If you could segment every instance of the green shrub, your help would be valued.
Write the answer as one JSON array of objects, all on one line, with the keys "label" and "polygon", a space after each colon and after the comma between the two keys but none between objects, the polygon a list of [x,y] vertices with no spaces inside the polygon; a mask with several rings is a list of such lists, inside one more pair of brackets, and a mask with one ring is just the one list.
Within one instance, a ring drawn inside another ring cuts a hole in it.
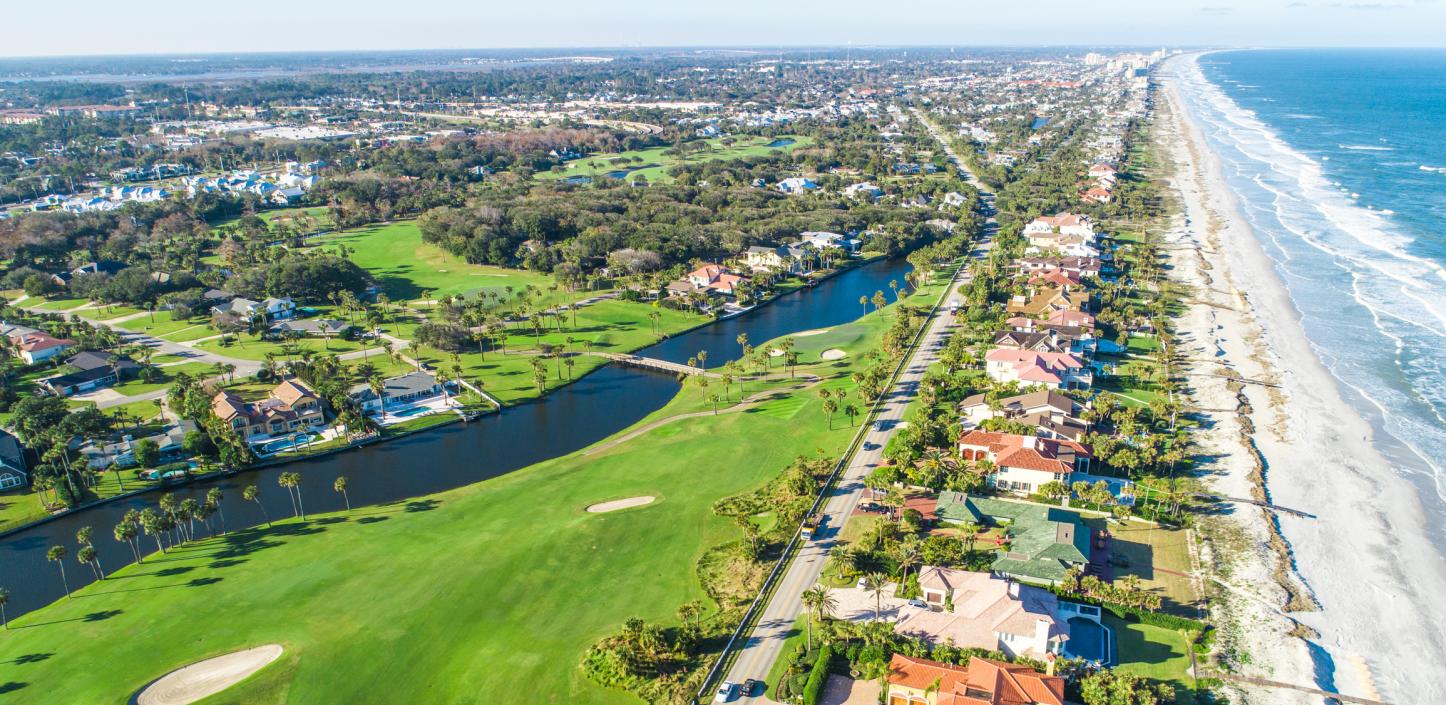
[{"label": "green shrub", "polygon": [[824,646],[820,651],[819,655],[813,666],[806,684],[802,692],[804,705],[817,705],[827,680],[832,658],[832,650],[830,646]]}]

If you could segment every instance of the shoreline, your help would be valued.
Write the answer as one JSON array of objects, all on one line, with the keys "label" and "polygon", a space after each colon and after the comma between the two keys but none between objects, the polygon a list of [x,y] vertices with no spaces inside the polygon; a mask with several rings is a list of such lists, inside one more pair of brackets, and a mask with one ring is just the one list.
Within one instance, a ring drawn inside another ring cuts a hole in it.
[{"label": "shoreline", "polygon": [[[1446,584],[1437,553],[1427,540],[1423,507],[1413,482],[1397,473],[1377,443],[1378,430],[1345,400],[1345,392],[1319,359],[1301,324],[1301,316],[1223,174],[1222,166],[1184,100],[1177,70],[1190,69],[1191,56],[1170,63],[1162,95],[1172,117],[1162,137],[1176,170],[1171,181],[1184,209],[1166,239],[1177,277],[1196,291],[1181,325],[1182,348],[1186,357],[1215,360],[1206,369],[1279,383],[1280,388],[1192,380],[1192,399],[1199,408],[1220,409],[1240,405],[1236,412],[1203,412],[1202,450],[1215,457],[1206,480],[1221,493],[1248,492],[1317,515],[1312,519],[1242,509],[1216,523],[1208,549],[1226,561],[1211,578],[1221,588],[1225,617],[1237,627],[1232,638],[1249,658],[1231,661],[1240,673],[1371,698],[1408,702],[1436,701],[1446,687],[1429,655],[1439,650],[1433,630],[1446,618],[1433,598]],[[1314,702],[1318,699],[1283,690],[1244,689],[1248,702]]]}]

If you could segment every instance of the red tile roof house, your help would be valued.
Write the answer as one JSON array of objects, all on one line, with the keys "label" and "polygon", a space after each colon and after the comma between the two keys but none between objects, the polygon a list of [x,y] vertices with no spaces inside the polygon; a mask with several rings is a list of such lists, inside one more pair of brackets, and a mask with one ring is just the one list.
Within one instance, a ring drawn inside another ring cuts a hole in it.
[{"label": "red tile roof house", "polygon": [[1045,322],[1051,325],[1079,327],[1091,330],[1095,329],[1095,317],[1091,314],[1085,312],[1068,310],[1059,310],[1049,314]]},{"label": "red tile roof house", "polygon": [[734,296],[737,284],[743,281],[743,277],[732,273],[721,265],[708,264],[701,267],[688,274],[685,278],[697,288],[710,290],[726,296]]},{"label": "red tile roof house", "polygon": [[1088,189],[1081,194],[1082,200],[1098,203],[1108,203],[1112,199],[1112,195],[1110,191],[1099,186],[1095,186]]},{"label": "red tile roof house", "polygon": [[989,460],[996,468],[987,478],[990,485],[1000,490],[1023,495],[1037,494],[1041,485],[1056,480],[1068,485],[1074,472],[1087,472],[1092,455],[1087,447],[1077,442],[970,429],[959,438],[958,447],[963,461]]},{"label": "red tile roof house", "polygon": [[1067,290],[1081,285],[1081,277],[1079,273],[1056,268],[1036,270],[1032,272],[1027,282],[1029,286],[1041,286],[1061,288]]},{"label": "red tile roof house", "polygon": [[18,354],[27,364],[36,364],[63,354],[76,344],[74,340],[56,338],[44,333],[37,332],[24,334],[10,338]]},{"label": "red tile roof house", "polygon": [[1002,348],[989,351],[986,355],[986,373],[991,379],[1001,382],[1018,382],[1028,385],[1039,384],[1048,389],[1087,389],[1093,384],[1092,372],[1082,359],[1071,353],[1055,352],[1041,352]]},{"label": "red tile roof house", "polygon": [[889,684],[887,705],[1064,705],[1064,680],[1057,676],[1042,674],[1028,667],[973,656],[966,667],[895,654],[889,663],[887,678]]},{"label": "red tile roof house", "polygon": [[1093,224],[1088,216],[1065,212],[1052,216],[1037,217],[1027,225],[1024,230],[1025,235],[1055,232],[1065,235],[1077,235],[1085,237],[1093,241],[1095,234]]}]

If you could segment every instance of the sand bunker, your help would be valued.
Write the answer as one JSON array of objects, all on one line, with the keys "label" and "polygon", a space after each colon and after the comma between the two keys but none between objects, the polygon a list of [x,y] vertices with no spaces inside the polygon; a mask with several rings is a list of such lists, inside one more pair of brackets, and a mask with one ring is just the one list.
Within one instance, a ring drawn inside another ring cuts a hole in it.
[{"label": "sand bunker", "polygon": [[838,360],[846,357],[846,353],[839,349],[834,348],[823,351],[820,356],[822,360],[830,361],[831,360]]},{"label": "sand bunker", "polygon": [[814,329],[793,334],[793,337],[803,337],[819,335],[829,332],[831,329]]},{"label": "sand bunker", "polygon": [[587,507],[586,511],[590,513],[605,513],[633,507],[642,506],[649,504],[655,501],[655,497],[651,496],[640,496],[594,504]]},{"label": "sand bunker", "polygon": [[138,705],[186,705],[220,692],[245,679],[281,656],[283,648],[276,644],[269,644],[213,658],[181,668],[166,675],[151,684],[139,693],[136,701]]}]

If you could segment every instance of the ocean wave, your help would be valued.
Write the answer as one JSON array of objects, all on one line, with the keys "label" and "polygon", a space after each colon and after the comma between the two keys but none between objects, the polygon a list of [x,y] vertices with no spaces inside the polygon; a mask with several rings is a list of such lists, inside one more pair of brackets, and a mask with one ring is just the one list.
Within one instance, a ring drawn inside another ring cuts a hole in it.
[{"label": "ocean wave", "polygon": [[1320,116],[1308,114],[1295,113],[1284,114],[1284,117],[1303,120],[1315,120],[1320,119]]},{"label": "ocean wave", "polygon": [[1341,144],[1337,146],[1340,149],[1356,151],[1394,151],[1395,147],[1372,145],[1349,145]]},{"label": "ocean wave", "polygon": [[1419,169],[1423,171],[1438,173],[1446,173],[1446,167],[1435,166],[1425,165],[1419,165]]},{"label": "ocean wave", "polygon": [[[1326,177],[1320,156],[1314,159],[1289,145],[1251,111],[1243,109],[1197,71],[1179,76],[1194,98],[1194,110],[1232,179],[1245,218],[1270,253],[1288,286],[1288,294],[1306,320],[1311,345],[1336,378],[1380,412],[1385,430],[1417,456],[1441,489],[1446,473],[1435,460],[1446,454],[1446,437],[1439,422],[1446,417],[1446,397],[1436,388],[1440,370],[1446,370],[1446,332],[1446,267],[1413,252],[1416,239],[1398,229],[1385,213],[1353,201],[1360,195]],[[1339,145],[1341,149],[1392,151],[1388,145]],[[1446,174],[1446,166],[1422,169]]]}]

